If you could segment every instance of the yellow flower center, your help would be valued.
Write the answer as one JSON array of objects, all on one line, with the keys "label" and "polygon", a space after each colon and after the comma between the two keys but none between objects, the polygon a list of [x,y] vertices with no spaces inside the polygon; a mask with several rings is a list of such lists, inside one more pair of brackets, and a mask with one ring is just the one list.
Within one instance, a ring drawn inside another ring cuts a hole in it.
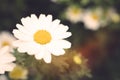
[{"label": "yellow flower center", "polygon": [[42,44],[46,44],[50,42],[52,37],[51,36],[51,35],[48,31],[44,30],[41,30],[37,31],[34,35],[34,41],[38,43],[44,45]]},{"label": "yellow flower center", "polygon": [[99,18],[96,14],[92,14],[92,17],[94,20],[98,20]]},{"label": "yellow flower center", "polygon": [[2,46],[9,46],[11,44],[9,42],[5,41],[2,43]]},{"label": "yellow flower center", "polygon": [[73,12],[75,15],[80,14],[81,11],[79,9],[75,8],[73,8]]}]

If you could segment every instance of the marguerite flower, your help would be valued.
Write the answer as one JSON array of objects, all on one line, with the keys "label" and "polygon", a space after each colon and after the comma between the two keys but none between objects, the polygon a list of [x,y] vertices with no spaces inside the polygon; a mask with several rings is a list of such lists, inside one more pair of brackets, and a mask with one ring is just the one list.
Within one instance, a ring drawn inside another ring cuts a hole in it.
[{"label": "marguerite flower", "polygon": [[83,20],[84,23],[86,28],[89,29],[93,30],[97,30],[101,25],[102,21],[102,10],[103,9],[99,8],[93,11],[91,10],[87,10],[84,15]]},{"label": "marguerite flower", "polygon": [[0,74],[4,74],[6,70],[7,71],[12,71],[15,66],[15,64],[13,63],[11,63],[17,59],[10,53],[10,50],[8,46],[6,46],[0,49]]},{"label": "marguerite flower", "polygon": [[67,19],[73,23],[76,23],[81,21],[83,16],[83,10],[81,8],[74,6],[70,6],[66,9],[65,14],[66,19]]},{"label": "marguerite flower", "polygon": [[51,61],[51,54],[55,55],[57,56],[62,55],[66,52],[63,50],[71,47],[71,43],[65,40],[64,39],[70,36],[71,36],[71,32],[67,32],[68,28],[69,30],[68,26],[66,26],[62,24],[60,24],[60,20],[56,19],[57,20],[52,21],[52,15],[48,15],[46,16],[43,14],[40,15],[38,19],[36,16],[37,15],[32,14],[31,17],[22,18],[21,21],[23,25],[18,24],[16,25],[18,29],[19,30],[15,29],[13,31],[15,37],[19,39],[15,42],[15,46],[18,47],[18,51],[21,52],[26,52],[30,55],[35,55],[35,58],[39,60],[43,58],[46,63],[50,63]]},{"label": "marguerite flower", "polygon": [[9,47],[13,48],[13,44],[12,43],[16,40],[13,35],[6,31],[2,31],[1,33],[0,31],[0,48],[5,46],[9,46]]}]

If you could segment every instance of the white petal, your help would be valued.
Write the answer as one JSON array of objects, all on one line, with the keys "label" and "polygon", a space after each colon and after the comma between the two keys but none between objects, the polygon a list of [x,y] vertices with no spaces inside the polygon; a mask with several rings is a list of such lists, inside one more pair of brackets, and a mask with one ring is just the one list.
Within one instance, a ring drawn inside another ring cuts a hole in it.
[{"label": "white petal", "polygon": [[52,22],[52,15],[47,15],[46,19],[47,21],[48,22]]},{"label": "white petal", "polygon": [[54,55],[59,56],[59,55],[63,55],[65,52],[62,47],[61,49],[59,46],[53,44],[53,46],[51,43],[51,46],[47,46],[47,47],[49,51],[50,52]]},{"label": "white petal", "polygon": [[[34,22],[37,21],[38,19],[36,15],[35,14],[31,14],[31,17]],[[35,20],[36,21],[34,21],[34,20]]]},{"label": "white petal", "polygon": [[51,42],[49,45],[47,45],[48,50],[53,54],[57,56],[62,55],[66,52],[63,50],[71,47],[71,43],[69,41],[63,40],[59,40]]},{"label": "white petal", "polygon": [[[40,25],[43,25],[46,23],[46,16],[43,14],[42,13],[39,17],[39,21]],[[44,26],[40,26],[42,27]]]},{"label": "white petal", "polygon": [[59,56],[65,54],[65,51],[62,49],[53,49],[55,50],[51,49],[52,54],[56,56]]},{"label": "white petal", "polygon": [[[33,32],[31,33],[35,32],[38,28],[37,28],[39,25],[39,21],[37,21],[39,20],[35,21],[31,18],[29,17],[25,17],[27,18],[22,18],[21,21],[24,27],[27,29],[26,32]],[[29,31],[27,31],[27,30],[28,30]]]},{"label": "white petal", "polygon": [[9,48],[10,47],[6,46],[0,49],[0,55],[1,57],[4,53],[5,55],[7,51],[8,53]]},{"label": "white petal", "polygon": [[8,53],[6,55],[5,53],[3,57],[1,57],[0,61],[1,59],[0,64],[8,63],[16,60],[16,59],[12,54]]},{"label": "white petal", "polygon": [[51,63],[51,53],[50,53],[46,51],[45,52],[45,53],[43,57],[44,61],[47,63]]},{"label": "white petal", "polygon": [[58,19],[56,19],[51,23],[56,24],[58,25],[60,22],[60,20]]},{"label": "white petal", "polygon": [[45,53],[38,52],[40,53],[35,54],[35,58],[39,60],[43,58],[43,54]]},{"label": "white petal", "polygon": [[39,52],[35,54],[35,58],[39,60],[40,59],[42,59],[44,54],[45,54],[45,50],[44,47],[40,47],[42,48],[38,49]]},{"label": "white petal", "polygon": [[14,29],[13,32],[15,37],[21,40],[26,41],[33,40],[33,38],[31,36],[27,35],[24,34],[16,29]]},{"label": "white petal", "polygon": [[64,26],[63,24],[60,24],[57,30],[59,30],[59,32],[65,32],[70,28],[68,26]]},{"label": "white petal", "polygon": [[18,46],[18,51],[21,52],[26,52],[30,55],[32,55],[37,54],[39,49],[40,49],[42,48],[38,48],[40,47],[32,42],[23,42],[25,43],[20,43],[22,44]]},{"label": "white petal", "polygon": [[67,32],[63,35],[62,39],[65,38],[69,37],[73,34],[71,32]]},{"label": "white petal", "polygon": [[54,30],[58,28],[60,22],[61,21],[57,19],[53,21],[50,26],[49,30],[53,31]]},{"label": "white petal", "polygon": [[45,15],[44,14],[40,14],[39,19],[40,20],[44,20],[45,19]]},{"label": "white petal", "polygon": [[72,35],[71,32],[67,32],[63,33],[56,32],[56,34],[53,34],[52,32],[53,39],[64,39],[71,36]]},{"label": "white petal", "polygon": [[8,71],[12,71],[13,69],[16,65],[13,63],[7,63],[9,64],[4,64],[2,67],[3,70]]},{"label": "white petal", "polygon": [[31,36],[32,36],[33,33],[32,30],[30,30],[23,26],[19,24],[16,24],[16,26],[19,30],[21,32],[24,34]]},{"label": "white petal", "polygon": [[23,53],[28,51],[30,48],[30,46],[33,46],[28,43],[30,42],[26,42],[20,41],[19,40],[15,42],[14,45],[14,46],[18,47],[18,51],[20,52],[24,52]]},{"label": "white petal", "polygon": [[52,16],[50,15],[46,16],[42,14],[39,16],[39,22],[40,26],[39,24],[39,29],[43,29],[48,30],[50,27],[52,20]]},{"label": "white petal", "polygon": [[71,47],[71,43],[69,41],[63,40],[59,40],[58,43],[59,44],[55,44],[62,48],[66,48],[64,49],[69,48]]},{"label": "white petal", "polygon": [[33,55],[39,53],[39,52],[41,49],[41,47],[36,44],[32,43],[30,43],[25,47],[28,47],[27,51],[29,55]]},{"label": "white petal", "polygon": [[26,48],[20,47],[18,47],[18,51],[22,53],[23,53],[27,52]]},{"label": "white petal", "polygon": [[30,26],[31,27],[32,26],[31,23],[31,18],[29,17],[25,17],[27,18],[22,18],[21,21],[23,25],[27,27]]},{"label": "white petal", "polygon": [[21,45],[21,44],[25,42],[23,41],[17,40],[12,43],[13,45],[13,46],[17,47]]}]

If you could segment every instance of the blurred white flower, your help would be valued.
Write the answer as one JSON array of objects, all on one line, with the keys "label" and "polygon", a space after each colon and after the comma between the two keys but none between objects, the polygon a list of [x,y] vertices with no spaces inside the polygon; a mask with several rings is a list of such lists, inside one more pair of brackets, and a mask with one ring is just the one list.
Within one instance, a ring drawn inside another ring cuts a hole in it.
[{"label": "blurred white flower", "polygon": [[112,22],[116,23],[120,22],[120,16],[114,8],[109,8],[107,12],[107,16],[108,20],[112,21]]},{"label": "blurred white flower", "polygon": [[9,46],[10,48],[14,48],[13,47],[12,43],[16,40],[12,34],[6,31],[2,31],[1,33],[0,31],[0,48],[5,46]]},{"label": "blurred white flower", "polygon": [[102,18],[103,10],[100,8],[98,8],[94,10],[86,10],[85,15],[84,13],[83,21],[85,25],[85,26],[87,29],[96,30],[102,25]]},{"label": "blurred white flower", "polygon": [[26,52],[30,55],[35,55],[35,58],[38,59],[38,60],[43,58],[46,63],[50,63],[51,61],[51,54],[55,55],[57,56],[62,55],[66,52],[63,50],[71,47],[71,43],[65,40],[64,39],[70,36],[71,36],[71,32],[67,32],[68,28],[69,30],[68,26],[66,26],[62,24],[60,24],[60,20],[56,19],[57,20],[52,21],[52,15],[48,15],[46,16],[43,14],[40,15],[38,19],[37,16],[33,14],[32,13],[31,17],[22,18],[21,21],[23,25],[18,24],[16,25],[18,29],[19,30],[15,29],[13,31],[15,37],[19,39],[14,43],[17,48],[18,46],[18,51],[21,52]]},{"label": "blurred white flower", "polygon": [[0,74],[4,74],[6,70],[7,71],[12,71],[15,66],[15,64],[13,63],[11,63],[17,59],[10,53],[10,48],[7,46],[6,46],[0,49]]},{"label": "blurred white flower", "polygon": [[66,19],[67,19],[73,23],[76,23],[81,21],[83,16],[83,10],[79,7],[73,6],[69,6],[65,11],[65,15]]},{"label": "blurred white flower", "polygon": [[6,76],[7,75],[0,75],[0,80],[8,80]]}]

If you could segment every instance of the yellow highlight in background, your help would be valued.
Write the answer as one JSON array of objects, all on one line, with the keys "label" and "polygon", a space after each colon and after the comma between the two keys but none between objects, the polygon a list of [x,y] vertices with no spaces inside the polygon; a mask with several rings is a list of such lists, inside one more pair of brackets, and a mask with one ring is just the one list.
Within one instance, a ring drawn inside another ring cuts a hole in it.
[{"label": "yellow highlight in background", "polygon": [[73,57],[73,61],[77,64],[81,64],[82,63],[82,59],[81,59],[80,55],[76,55]]}]

